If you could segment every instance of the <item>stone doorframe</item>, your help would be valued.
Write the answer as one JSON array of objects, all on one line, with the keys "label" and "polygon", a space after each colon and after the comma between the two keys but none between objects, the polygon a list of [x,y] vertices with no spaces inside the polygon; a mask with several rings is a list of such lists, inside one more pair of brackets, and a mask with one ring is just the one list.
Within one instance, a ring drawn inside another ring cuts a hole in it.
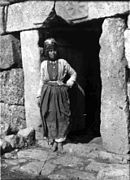
[{"label": "stone doorframe", "polygon": [[129,150],[128,128],[129,124],[129,118],[130,114],[129,109],[129,104],[127,88],[127,71],[128,63],[125,56],[124,47],[124,34],[126,27],[125,21],[121,18],[108,18],[104,20],[102,27],[102,34],[100,38],[100,44],[101,48],[100,53],[101,75],[102,83],[101,106],[101,127],[100,129],[104,147],[109,151],[115,153],[122,154],[126,154]]},{"label": "stone doorframe", "polygon": [[[101,71],[102,88],[101,101],[101,129],[100,129],[104,147],[108,151],[119,154],[124,154],[128,153],[129,149],[128,131],[129,119],[130,112],[129,111],[128,94],[127,90],[126,73],[127,61],[125,57],[124,50],[124,34],[126,27],[125,21],[120,18],[106,18],[102,25],[102,33],[99,41],[101,47],[99,57],[100,57]],[[24,31],[20,33],[21,41],[21,45],[22,57],[24,73],[25,95],[26,122],[28,127],[33,126],[37,130],[41,123],[39,109],[36,102],[36,95],[39,83],[40,71],[40,50],[38,46],[39,36],[38,30],[32,30],[28,31]]]}]

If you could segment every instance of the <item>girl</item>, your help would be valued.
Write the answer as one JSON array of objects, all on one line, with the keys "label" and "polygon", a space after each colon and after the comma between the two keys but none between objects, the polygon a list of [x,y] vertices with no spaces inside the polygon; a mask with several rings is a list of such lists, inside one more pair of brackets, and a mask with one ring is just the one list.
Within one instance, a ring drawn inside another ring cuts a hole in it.
[{"label": "girl", "polygon": [[[40,107],[40,111],[44,130],[44,135],[48,140],[49,144],[52,148],[53,151],[57,151],[55,150],[62,151],[63,149],[63,143],[65,140],[67,135],[68,127],[69,125],[71,112],[70,111],[70,103],[68,93],[68,88],[73,86],[73,85],[76,80],[77,75],[75,71],[69,64],[66,60],[58,58],[57,42],[52,38],[50,38],[44,41],[44,52],[45,60],[41,63],[40,78],[40,83],[38,91],[37,100],[38,98],[38,106]],[[65,78],[67,74],[69,75],[69,79],[65,82]]]}]

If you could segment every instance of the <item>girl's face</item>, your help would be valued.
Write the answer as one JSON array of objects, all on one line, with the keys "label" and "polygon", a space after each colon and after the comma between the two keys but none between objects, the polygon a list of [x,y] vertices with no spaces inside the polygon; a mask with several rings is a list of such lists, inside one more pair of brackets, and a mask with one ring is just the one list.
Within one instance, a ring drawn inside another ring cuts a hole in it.
[{"label": "girl's face", "polygon": [[57,51],[53,49],[52,49],[48,51],[49,58],[52,60],[55,60],[57,53]]}]

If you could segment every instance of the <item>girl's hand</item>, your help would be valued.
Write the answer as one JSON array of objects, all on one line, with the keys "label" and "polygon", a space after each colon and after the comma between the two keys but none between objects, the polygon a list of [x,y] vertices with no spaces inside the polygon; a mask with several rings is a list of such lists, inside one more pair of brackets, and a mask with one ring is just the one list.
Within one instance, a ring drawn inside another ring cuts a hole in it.
[{"label": "girl's hand", "polygon": [[66,84],[70,89],[73,85],[73,82],[68,80],[66,83]]},{"label": "girl's hand", "polygon": [[57,83],[59,86],[64,85],[64,83],[63,82],[58,80]]}]

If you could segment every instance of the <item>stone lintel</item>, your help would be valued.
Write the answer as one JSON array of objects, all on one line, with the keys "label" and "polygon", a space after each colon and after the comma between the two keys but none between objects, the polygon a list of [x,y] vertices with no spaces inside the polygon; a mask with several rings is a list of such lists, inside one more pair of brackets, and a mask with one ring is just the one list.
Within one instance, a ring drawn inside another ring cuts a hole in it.
[{"label": "stone lintel", "polygon": [[38,31],[37,30],[33,30],[31,31],[25,31],[21,32],[20,36],[21,40],[22,61],[23,63],[24,76],[25,102],[26,117],[26,121],[27,127],[34,127],[36,130],[36,126],[37,128],[41,122],[40,121],[40,112],[37,104],[37,100],[36,95],[37,97],[37,92],[39,84],[40,70],[39,72],[40,64],[40,53],[38,45],[39,37]]},{"label": "stone lintel", "polygon": [[100,18],[109,17],[117,15],[123,14],[127,12],[128,13],[130,9],[129,2],[130,1],[91,1],[87,4],[89,4],[89,18],[94,19]]},{"label": "stone lintel", "polygon": [[89,20],[101,18],[106,17],[113,16],[117,14],[122,14],[129,11],[129,2],[125,1],[123,2],[119,1],[108,1],[110,2],[104,1],[80,1],[57,1],[56,4],[56,10],[57,14],[61,16],[63,18],[67,20],[70,20],[76,23]]},{"label": "stone lintel", "polygon": [[53,1],[27,1],[25,2],[24,2],[13,4],[8,7],[8,15],[7,19],[6,32],[20,31],[24,30],[33,29],[40,27],[40,24],[38,23],[41,23],[45,21],[51,11],[53,7],[54,3]]},{"label": "stone lintel", "polygon": [[[121,14],[125,13],[129,11],[129,2],[125,1],[110,1],[112,2],[98,1],[80,1],[56,1],[56,5],[55,7],[57,14],[67,21],[73,21],[74,23],[78,23],[84,21],[100,18],[106,17],[113,16],[117,14]],[[41,27],[40,23],[44,22],[46,18],[47,18],[53,7],[54,3],[54,1],[25,1],[27,2],[23,2],[10,5],[9,6],[6,10],[7,18],[7,22],[2,23],[3,19],[3,15],[4,14],[0,13],[0,21],[2,25],[0,33],[2,33],[3,26],[6,26],[6,31],[7,33],[17,31],[27,30],[31,29],[35,29]],[[1,10],[0,10],[1,13],[3,11]]]}]

